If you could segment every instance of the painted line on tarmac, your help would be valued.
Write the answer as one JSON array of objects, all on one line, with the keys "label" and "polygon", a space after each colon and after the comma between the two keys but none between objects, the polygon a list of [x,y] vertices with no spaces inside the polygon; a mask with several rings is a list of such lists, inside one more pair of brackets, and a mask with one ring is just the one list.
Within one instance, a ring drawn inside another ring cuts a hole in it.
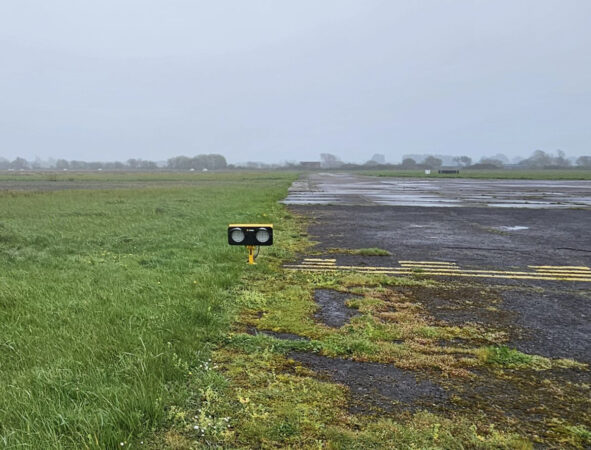
[{"label": "painted line on tarmac", "polygon": [[313,258],[305,258],[304,261],[315,262],[336,262],[336,259],[331,259]]},{"label": "painted line on tarmac", "polygon": [[350,271],[362,273],[397,275],[421,275],[478,278],[555,281],[568,281],[591,282],[591,268],[584,266],[527,266],[534,271],[510,271],[462,269],[452,262],[414,261],[399,261],[401,267],[337,265],[335,259],[306,258],[299,264],[284,265],[285,268],[292,270],[317,271]]},{"label": "painted line on tarmac", "polygon": [[411,271],[416,273],[431,272],[451,273],[456,272],[460,273],[481,274],[519,275],[545,275],[552,276],[559,275],[581,277],[591,277],[591,270],[586,271],[580,270],[572,270],[557,272],[546,272],[538,271],[534,272],[528,271],[508,271],[486,270],[462,269],[457,266],[452,267],[448,266],[429,267],[421,266],[408,266],[402,265],[401,267],[381,266],[336,266],[336,263],[332,262],[325,263],[320,261],[313,263],[304,261],[301,265],[320,267],[336,267],[349,269],[370,270],[382,270]]},{"label": "painted line on tarmac", "polygon": [[419,261],[405,260],[401,260],[397,262],[401,263],[399,264],[418,265],[458,265],[454,262],[431,261]]}]

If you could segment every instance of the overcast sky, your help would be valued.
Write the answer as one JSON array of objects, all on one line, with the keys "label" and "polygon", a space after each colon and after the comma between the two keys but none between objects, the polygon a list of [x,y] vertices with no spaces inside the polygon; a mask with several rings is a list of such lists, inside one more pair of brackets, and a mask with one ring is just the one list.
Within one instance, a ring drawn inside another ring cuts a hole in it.
[{"label": "overcast sky", "polygon": [[572,157],[591,153],[591,0],[394,1],[348,0],[323,1],[69,0],[1,0],[0,9],[0,156],[11,159],[17,156],[93,160],[124,160],[135,157],[160,161],[180,154],[221,153],[231,162],[255,161],[318,160],[320,152],[331,152],[348,161],[366,161],[375,153],[385,153],[387,161],[398,162],[405,153],[422,153],[525,156],[537,148],[547,151],[563,150]]}]

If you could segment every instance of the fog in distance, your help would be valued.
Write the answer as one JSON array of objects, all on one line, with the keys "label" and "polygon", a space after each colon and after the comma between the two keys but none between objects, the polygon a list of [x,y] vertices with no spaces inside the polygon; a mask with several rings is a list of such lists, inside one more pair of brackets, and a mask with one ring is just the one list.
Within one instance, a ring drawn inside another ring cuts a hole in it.
[{"label": "fog in distance", "polygon": [[0,157],[57,158],[104,161],[137,158],[161,161],[176,155],[222,154],[232,163],[250,160],[268,162],[318,160],[320,153],[333,153],[345,161],[362,162],[379,152],[390,162],[399,162],[404,154],[466,155],[476,159],[488,155],[527,156],[538,148],[551,153],[559,149],[574,157],[590,153],[591,133],[591,2],[586,0],[456,1],[299,1],[295,2],[245,1],[210,2],[137,0],[96,2],[23,0],[0,2]]}]

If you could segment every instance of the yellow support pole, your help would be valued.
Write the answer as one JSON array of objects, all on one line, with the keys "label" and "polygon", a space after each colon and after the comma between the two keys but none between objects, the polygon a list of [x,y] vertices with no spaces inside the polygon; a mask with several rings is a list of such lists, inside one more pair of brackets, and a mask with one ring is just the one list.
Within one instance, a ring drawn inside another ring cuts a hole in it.
[{"label": "yellow support pole", "polygon": [[256,264],[254,260],[254,252],[255,246],[247,246],[248,251],[249,253],[248,262],[251,266],[252,265]]}]

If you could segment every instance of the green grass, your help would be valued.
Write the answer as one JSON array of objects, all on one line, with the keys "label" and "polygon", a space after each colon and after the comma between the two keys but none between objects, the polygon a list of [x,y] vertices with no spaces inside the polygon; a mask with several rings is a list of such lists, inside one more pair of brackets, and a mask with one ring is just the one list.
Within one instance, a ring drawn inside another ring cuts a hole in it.
[{"label": "green grass", "polygon": [[463,178],[486,179],[515,179],[560,180],[591,180],[591,169],[576,169],[571,169],[523,170],[519,169],[515,170],[511,169],[501,170],[478,170],[460,169],[460,174],[438,174],[436,170],[432,170],[430,175],[425,175],[424,170],[365,170],[353,172],[363,175],[386,177],[408,177],[431,178]]},{"label": "green grass", "polygon": [[[226,225],[232,222],[276,222],[276,238],[281,241],[284,210],[275,202],[284,196],[294,174],[233,174],[206,174],[197,182],[194,175],[134,175],[130,177],[151,183],[148,187],[111,190],[75,190],[48,192],[0,192],[0,322],[2,326],[0,337],[0,446],[42,448],[112,448],[140,441],[167,423],[175,406],[194,402],[199,393],[200,365],[209,358],[211,347],[225,336],[234,310],[229,295],[247,269],[265,271],[266,263],[281,255],[281,249],[264,249],[256,269],[246,266],[244,249],[226,245]],[[131,181],[124,175],[67,176],[82,187],[90,179],[109,187],[113,181]],[[48,181],[42,175],[28,177],[30,181],[41,182]],[[158,184],[164,179],[172,184]]]},{"label": "green grass", "polygon": [[538,355],[534,355],[526,354],[503,345],[498,346],[489,346],[478,349],[476,353],[480,360],[484,363],[500,367],[513,368],[532,368],[538,370],[546,370],[552,368],[570,368],[587,369],[586,365],[570,359],[561,358],[552,360]]},{"label": "green grass", "polygon": [[170,172],[166,171],[158,172],[71,172],[0,172],[0,182],[12,182],[15,189],[26,183],[38,183],[41,189],[45,186],[50,187],[54,184],[64,184],[71,188],[99,187],[104,188],[125,186],[130,187],[136,186],[141,187],[164,187],[168,185],[179,186],[213,184],[218,185],[221,180],[226,186],[237,185],[257,179],[263,178],[268,181],[275,180],[285,180],[294,176],[294,172],[277,171],[273,172],[250,171],[230,172]]},{"label": "green grass", "polygon": [[529,367],[534,367],[547,368],[551,367],[551,363],[547,358],[526,354],[502,345],[500,346],[492,346],[481,348],[478,353],[480,360],[486,363],[508,368]]}]

